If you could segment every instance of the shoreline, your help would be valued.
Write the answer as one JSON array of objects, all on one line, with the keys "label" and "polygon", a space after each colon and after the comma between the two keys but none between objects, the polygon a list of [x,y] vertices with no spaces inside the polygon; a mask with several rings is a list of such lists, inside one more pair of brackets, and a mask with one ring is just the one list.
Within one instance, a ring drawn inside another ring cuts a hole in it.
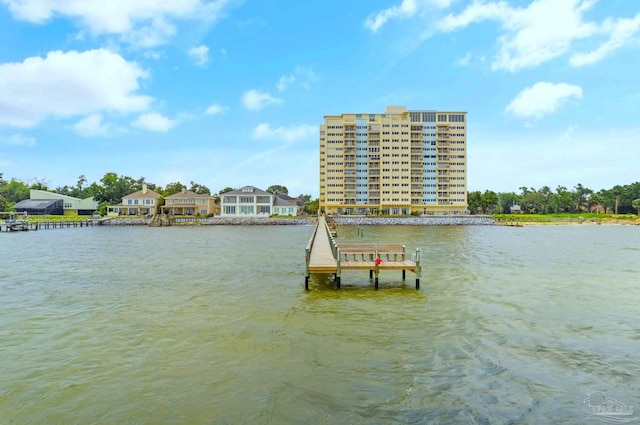
[{"label": "shoreline", "polygon": [[[454,217],[450,216],[408,217],[355,217],[342,216],[333,218],[338,225],[379,225],[383,226],[392,225],[496,225],[495,220],[489,216],[464,216]],[[174,226],[247,225],[313,225],[316,221],[315,217],[305,218],[226,218],[222,217],[194,218],[178,218],[176,223],[170,225]],[[115,217],[101,220],[100,225],[109,226],[128,226],[149,225],[151,218],[137,218]]]},{"label": "shoreline", "polygon": [[[511,220],[497,220],[490,216],[469,216],[431,216],[397,217],[335,216],[333,218],[338,225],[351,226],[371,225],[376,226],[396,226],[401,225],[424,226],[492,226],[545,226],[568,225],[640,225],[640,220],[624,219],[603,219],[599,220],[590,218],[549,218],[525,216]],[[316,221],[315,217],[303,218],[226,218],[222,217],[200,218],[190,217],[192,218],[180,218],[171,226],[252,225],[270,226],[275,225],[314,225]],[[137,218],[115,217],[102,219],[99,224],[106,226],[132,226],[149,225],[150,218]]]}]

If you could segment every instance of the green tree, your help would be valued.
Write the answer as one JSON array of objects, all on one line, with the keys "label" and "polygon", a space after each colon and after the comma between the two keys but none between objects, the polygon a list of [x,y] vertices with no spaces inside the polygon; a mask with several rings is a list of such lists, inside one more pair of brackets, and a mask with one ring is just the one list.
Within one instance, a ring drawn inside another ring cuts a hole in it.
[{"label": "green tree", "polygon": [[513,192],[504,192],[498,194],[501,210],[506,213],[509,213],[512,206],[521,204],[520,196]]},{"label": "green tree", "polygon": [[83,187],[87,181],[86,176],[84,175],[80,175],[78,179],[77,186],[78,189],[81,194],[83,191]]},{"label": "green tree", "polygon": [[498,196],[494,191],[486,190],[481,197],[481,202],[483,213],[487,214],[491,214],[495,211],[499,204],[499,200]]},{"label": "green tree", "polygon": [[315,200],[306,202],[304,208],[304,210],[308,213],[312,215],[317,215],[319,207],[319,200],[317,197]]},{"label": "green tree", "polygon": [[37,190],[48,191],[48,189],[49,183],[44,179],[35,178],[30,186],[30,189]]},{"label": "green tree", "polygon": [[186,189],[186,186],[179,182],[172,182],[174,183],[169,183],[165,186],[164,193],[165,196],[169,196],[174,194],[179,193],[184,189]]},{"label": "green tree", "polygon": [[482,195],[480,191],[468,192],[467,199],[468,205],[467,207],[471,214],[478,214],[482,209]]},{"label": "green tree", "polygon": [[558,186],[556,189],[556,206],[557,204],[556,213],[565,212],[570,212],[573,207],[573,203],[571,194],[566,187],[562,186]]},{"label": "green tree", "polygon": [[122,201],[122,197],[142,189],[142,183],[143,179],[136,180],[128,176],[119,176],[114,172],[107,172],[100,181],[102,184],[93,183],[86,189],[87,196],[93,196],[96,201],[100,203],[112,204],[116,204]]},{"label": "green tree", "polygon": [[196,183],[193,181],[191,181],[189,190],[192,191],[197,194],[204,194],[211,195],[211,192],[209,188],[203,185]]},{"label": "green tree", "polygon": [[302,202],[306,204],[310,202],[311,202],[311,195],[309,194],[302,194],[298,195],[297,199],[301,200]]},{"label": "green tree", "polygon": [[5,200],[8,206],[12,205],[22,200],[29,199],[30,193],[30,189],[28,185],[21,181],[12,178],[9,182],[3,180],[3,184],[0,187],[0,194]]},{"label": "green tree", "polygon": [[235,188],[231,187],[225,187],[225,188],[220,190],[218,193],[219,195],[236,190]]},{"label": "green tree", "polygon": [[552,204],[554,200],[554,195],[551,189],[547,186],[543,186],[538,192],[539,192],[541,203],[541,209],[543,214],[549,213],[552,207]]},{"label": "green tree", "polygon": [[618,214],[618,210],[620,202],[620,198],[623,192],[623,188],[621,186],[617,185],[612,188],[612,191],[615,197],[614,212],[616,214]]},{"label": "green tree", "polygon": [[579,182],[574,188],[575,190],[574,195],[574,199],[576,206],[576,212],[580,212],[583,210],[583,206],[587,205],[588,196],[592,194],[594,191],[585,187]]},{"label": "green tree", "polygon": [[593,208],[603,204],[604,201],[602,195],[598,193],[594,193],[589,196],[589,197],[587,201],[588,209],[590,213],[593,209]]},{"label": "green tree", "polygon": [[288,190],[285,186],[279,185],[271,185],[273,186],[269,186],[266,190],[266,192],[276,195],[288,195]]},{"label": "green tree", "polygon": [[635,198],[632,202],[632,206],[637,210],[637,214],[640,215],[640,198],[636,199]]}]

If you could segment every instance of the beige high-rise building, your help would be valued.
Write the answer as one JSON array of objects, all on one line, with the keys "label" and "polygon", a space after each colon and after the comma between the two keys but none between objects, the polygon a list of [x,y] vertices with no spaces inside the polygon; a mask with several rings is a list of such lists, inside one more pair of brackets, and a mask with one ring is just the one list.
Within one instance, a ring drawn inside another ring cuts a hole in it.
[{"label": "beige high-rise building", "polygon": [[326,214],[453,215],[467,214],[467,139],[466,112],[434,111],[407,111],[405,106],[388,106],[385,113],[351,113],[334,116],[328,115],[320,126],[320,190],[319,203],[320,211]]}]

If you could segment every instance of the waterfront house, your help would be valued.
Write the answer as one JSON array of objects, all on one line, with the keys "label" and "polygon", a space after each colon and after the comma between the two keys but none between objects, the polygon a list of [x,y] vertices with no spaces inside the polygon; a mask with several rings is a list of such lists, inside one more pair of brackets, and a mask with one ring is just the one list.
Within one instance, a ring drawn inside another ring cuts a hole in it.
[{"label": "waterfront house", "polygon": [[153,215],[157,213],[158,207],[162,196],[156,192],[148,188],[144,183],[142,189],[123,197],[121,203],[113,206],[107,206],[107,215],[134,215],[138,216],[143,215]]},{"label": "waterfront house", "polygon": [[98,204],[93,197],[82,199],[56,193],[40,190],[31,189],[30,192],[30,199],[19,202],[12,207],[17,211],[21,212],[25,211],[29,214],[43,214],[66,215],[76,216],[81,215],[92,215],[98,208]]},{"label": "waterfront house", "polygon": [[211,195],[205,194],[198,194],[192,191],[183,188],[181,192],[165,197],[165,204],[161,208],[163,214],[176,215],[195,215],[208,216],[215,215],[220,213],[220,206],[215,203],[215,199]]},{"label": "waterfront house", "polygon": [[277,196],[252,186],[245,186],[239,189],[221,194],[221,216],[226,217],[268,217],[271,215],[289,215],[294,216],[298,215],[299,207],[296,203],[292,203]]}]

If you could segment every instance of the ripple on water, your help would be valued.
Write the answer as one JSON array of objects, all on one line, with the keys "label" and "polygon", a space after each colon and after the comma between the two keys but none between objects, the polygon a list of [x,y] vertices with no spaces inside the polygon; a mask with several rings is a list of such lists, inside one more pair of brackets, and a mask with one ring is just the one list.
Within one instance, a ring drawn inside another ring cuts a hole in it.
[{"label": "ripple on water", "polygon": [[341,227],[340,240],[405,242],[408,253],[422,248],[424,266],[420,291],[414,290],[411,272],[404,283],[398,273],[381,274],[379,291],[374,290],[367,273],[345,273],[340,291],[328,275],[312,276],[309,292],[304,291],[304,249],[312,229],[306,226],[202,226],[191,228],[95,228],[29,232],[0,246],[0,255],[25,256],[39,261],[20,262],[0,273],[0,371],[0,410],[8,423],[51,424],[82,423],[251,423],[384,424],[427,423],[582,423],[586,417],[582,404],[586,393],[595,390],[615,392],[616,399],[631,405],[638,392],[640,334],[634,318],[639,316],[640,291],[637,284],[640,229],[599,226],[558,226],[517,228],[482,226],[422,227],[410,226],[366,228],[363,238],[350,226]]}]

